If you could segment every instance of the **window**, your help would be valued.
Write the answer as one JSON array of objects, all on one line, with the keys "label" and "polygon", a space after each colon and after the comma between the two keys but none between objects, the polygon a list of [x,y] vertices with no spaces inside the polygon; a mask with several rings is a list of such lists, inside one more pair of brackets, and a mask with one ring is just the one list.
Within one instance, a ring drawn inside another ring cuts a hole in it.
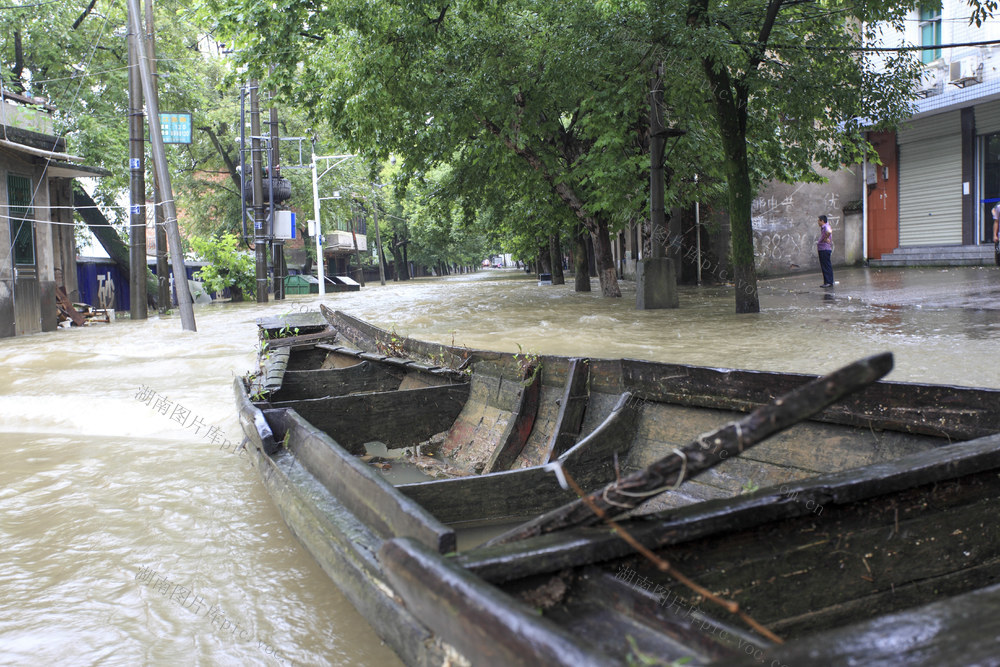
[{"label": "window", "polygon": [[35,249],[33,229],[32,186],[30,177],[8,174],[7,182],[8,196],[8,213],[15,265],[35,265]]},{"label": "window", "polygon": [[[941,46],[941,4],[920,9],[920,46]],[[922,63],[927,64],[941,57],[941,48],[925,49],[921,51]]]}]

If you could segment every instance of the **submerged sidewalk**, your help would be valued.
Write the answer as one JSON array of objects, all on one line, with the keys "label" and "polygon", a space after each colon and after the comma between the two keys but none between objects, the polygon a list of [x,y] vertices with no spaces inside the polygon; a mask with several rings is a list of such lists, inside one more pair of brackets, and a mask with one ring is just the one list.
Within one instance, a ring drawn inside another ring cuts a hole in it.
[{"label": "submerged sidewalk", "polygon": [[834,271],[836,283],[833,288],[824,289],[819,286],[822,280],[818,272],[760,280],[761,300],[772,298],[781,299],[784,294],[792,295],[817,294],[830,301],[859,303],[878,308],[895,309],[902,308],[975,310],[982,311],[1000,311],[1000,266],[982,267],[839,268]]}]

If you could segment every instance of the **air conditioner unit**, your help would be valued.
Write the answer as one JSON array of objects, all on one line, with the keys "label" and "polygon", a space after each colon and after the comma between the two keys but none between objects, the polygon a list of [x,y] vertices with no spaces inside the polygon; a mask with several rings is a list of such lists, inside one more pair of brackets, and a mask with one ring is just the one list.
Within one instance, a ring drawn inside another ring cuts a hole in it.
[{"label": "air conditioner unit", "polygon": [[954,85],[964,88],[966,86],[982,82],[982,77],[983,65],[979,58],[973,56],[954,60],[950,64],[950,73],[949,82]]}]

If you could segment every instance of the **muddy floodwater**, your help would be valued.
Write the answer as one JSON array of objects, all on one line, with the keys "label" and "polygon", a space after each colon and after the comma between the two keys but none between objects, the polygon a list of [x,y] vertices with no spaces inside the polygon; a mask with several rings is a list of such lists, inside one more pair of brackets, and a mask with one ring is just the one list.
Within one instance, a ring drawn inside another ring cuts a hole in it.
[{"label": "muddy floodwater", "polygon": [[[391,665],[399,663],[289,533],[237,445],[241,439],[232,396],[232,380],[254,366],[255,318],[317,307],[321,298],[309,295],[266,304],[213,305],[196,308],[198,333],[183,333],[177,316],[0,340],[0,665]],[[734,316],[731,287],[683,288],[679,310],[637,312],[629,285],[620,301],[572,292],[572,286],[540,287],[525,273],[509,270],[364,288],[360,293],[327,295],[322,302],[398,332],[433,341],[509,351],[647,359],[722,366],[824,373],[863,355],[890,349],[897,357],[891,379],[1000,387],[1000,271],[989,269],[928,269],[899,271],[841,270],[835,290],[819,290],[816,275],[762,281],[760,315]]]}]

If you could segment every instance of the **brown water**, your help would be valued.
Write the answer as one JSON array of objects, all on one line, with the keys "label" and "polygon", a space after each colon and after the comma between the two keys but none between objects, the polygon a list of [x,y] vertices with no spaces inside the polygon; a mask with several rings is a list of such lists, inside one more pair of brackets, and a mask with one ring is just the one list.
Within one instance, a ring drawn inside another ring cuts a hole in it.
[{"label": "brown water", "polygon": [[[277,664],[390,665],[399,663],[289,533],[252,470],[233,450],[240,437],[231,390],[232,378],[253,367],[256,317],[318,306],[318,297],[293,297],[282,303],[205,306],[196,310],[198,333],[182,333],[177,317],[0,340],[0,600],[0,665],[218,665]],[[325,296],[323,302],[399,332],[430,340],[503,350],[613,357],[624,356],[713,365],[824,372],[863,355],[889,348],[898,355],[892,379],[1000,386],[996,367],[1000,310],[962,308],[957,289],[970,300],[997,287],[997,274],[838,272],[841,284],[834,296],[813,288],[814,277],[768,281],[761,292],[765,314],[735,317],[727,288],[686,289],[678,311],[635,312],[633,291],[620,301],[573,293],[570,286],[541,288],[523,273],[495,271]]]}]

